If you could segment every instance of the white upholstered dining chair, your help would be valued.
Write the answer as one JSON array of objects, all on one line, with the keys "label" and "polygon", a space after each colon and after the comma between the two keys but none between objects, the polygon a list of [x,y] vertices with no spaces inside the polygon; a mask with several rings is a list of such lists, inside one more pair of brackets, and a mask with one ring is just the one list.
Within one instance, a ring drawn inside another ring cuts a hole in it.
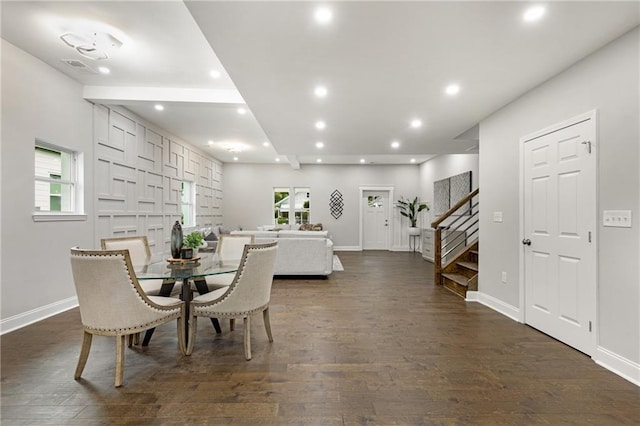
[{"label": "white upholstered dining chair", "polygon": [[[253,244],[255,240],[253,235],[236,235],[224,234],[219,237],[216,249],[216,255],[219,260],[226,261],[239,261],[243,255],[244,249],[247,244]],[[235,275],[234,273],[229,273],[225,274],[221,274],[204,277],[209,291],[211,291],[227,287],[232,283]]]},{"label": "white upholstered dining chair", "polygon": [[[151,253],[147,237],[145,236],[129,236],[125,237],[119,237],[105,238],[101,239],[101,248],[104,250],[129,250],[130,257],[134,267],[140,265],[144,265],[150,262],[151,258]],[[150,279],[148,280],[140,280],[139,283],[141,287],[147,295],[155,296],[159,295],[163,283],[173,283],[174,285],[170,295],[175,296],[180,293],[181,283],[175,282],[175,280]]]},{"label": "white upholstered dining chair", "polygon": [[128,250],[84,250],[72,248],[70,258],[74,282],[77,294],[84,334],[82,347],[74,377],[76,380],[80,378],[88,358],[93,335],[116,336],[116,356],[115,387],[121,386],[123,381],[125,338],[173,320],[177,320],[178,341],[181,351],[185,353],[184,331],[185,303],[177,298],[145,295],[136,278]]},{"label": "white upholstered dining chair", "polygon": [[245,245],[241,262],[230,286],[223,288],[195,297],[191,302],[189,320],[188,344],[186,354],[190,355],[194,348],[197,326],[197,317],[222,318],[228,318],[232,320],[232,331],[234,318],[244,318],[244,353],[247,360],[251,360],[250,330],[251,316],[262,312],[266,331],[269,341],[273,341],[270,325],[269,312],[269,304],[276,256],[277,242],[270,243]]}]

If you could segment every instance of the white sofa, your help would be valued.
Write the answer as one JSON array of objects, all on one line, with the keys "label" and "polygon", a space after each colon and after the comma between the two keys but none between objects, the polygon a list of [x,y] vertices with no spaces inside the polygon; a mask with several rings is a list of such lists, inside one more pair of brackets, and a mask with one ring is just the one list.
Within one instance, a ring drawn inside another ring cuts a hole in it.
[{"label": "white sofa", "polygon": [[238,235],[253,235],[257,244],[277,240],[278,245],[274,275],[319,275],[326,276],[332,273],[333,263],[333,243],[329,237],[327,231],[298,231],[288,230],[272,231],[245,230],[241,231],[232,231],[231,234]]}]

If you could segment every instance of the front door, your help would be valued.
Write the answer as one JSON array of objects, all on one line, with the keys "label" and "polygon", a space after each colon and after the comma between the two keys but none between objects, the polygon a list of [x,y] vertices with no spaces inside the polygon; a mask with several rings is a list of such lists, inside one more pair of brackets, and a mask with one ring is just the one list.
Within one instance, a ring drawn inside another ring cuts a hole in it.
[{"label": "front door", "polygon": [[595,114],[589,114],[538,133],[531,138],[523,140],[524,176],[523,222],[524,226],[523,248],[524,252],[525,322],[547,334],[589,355],[595,350],[592,329],[596,311],[596,246],[595,242],[596,202]]},{"label": "front door", "polygon": [[388,250],[389,231],[389,193],[386,191],[363,191],[363,249],[368,250]]}]

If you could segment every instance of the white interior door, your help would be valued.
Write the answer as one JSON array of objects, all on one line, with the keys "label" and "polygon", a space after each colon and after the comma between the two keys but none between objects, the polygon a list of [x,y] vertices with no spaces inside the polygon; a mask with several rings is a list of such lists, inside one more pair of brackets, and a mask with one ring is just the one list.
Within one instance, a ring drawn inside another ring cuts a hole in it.
[{"label": "white interior door", "polygon": [[592,354],[594,350],[592,327],[596,311],[596,246],[595,242],[596,200],[595,116],[590,114],[524,141],[524,183],[523,214],[524,234],[525,322],[551,336],[587,354]]},{"label": "white interior door", "polygon": [[388,249],[389,233],[389,191],[363,191],[363,249],[368,250],[384,250]]}]

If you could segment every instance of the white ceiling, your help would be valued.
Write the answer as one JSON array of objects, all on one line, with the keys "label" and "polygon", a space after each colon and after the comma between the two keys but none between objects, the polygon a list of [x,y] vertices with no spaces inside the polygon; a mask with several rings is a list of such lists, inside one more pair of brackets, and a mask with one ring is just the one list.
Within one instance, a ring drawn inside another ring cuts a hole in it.
[{"label": "white ceiling", "polygon": [[[319,25],[312,17],[318,3],[309,1],[291,2],[197,1],[17,2],[1,1],[2,37],[85,85],[85,98],[99,102],[124,106],[176,136],[206,150],[223,161],[274,163],[276,158],[293,165],[313,163],[320,157],[324,163],[357,163],[361,159],[378,164],[408,164],[413,157],[418,164],[438,154],[477,152],[477,122],[640,23],[640,2],[546,2],[546,15],[536,23],[523,23],[522,15],[529,2],[360,1],[321,3],[332,8],[333,20],[329,25]],[[108,61],[85,59],[58,38],[64,31],[79,31],[78,20],[93,22],[93,28],[106,24],[125,44],[112,52]],[[112,69],[109,75],[79,71],[62,62],[62,58],[80,60],[93,70],[102,64]],[[322,100],[312,94],[316,84],[324,84],[330,93]],[[443,93],[446,85],[454,82],[462,87],[454,98]],[[241,153],[230,153],[223,145],[232,141],[244,144]],[[423,127],[415,129],[408,125],[414,117],[423,120]],[[325,130],[319,132],[313,125],[320,118],[328,124]],[[219,80],[208,75],[213,68],[223,72]],[[398,149],[389,148],[392,139],[401,143]],[[154,104],[163,103],[165,111],[155,111]],[[245,107],[249,113],[240,116],[238,107]],[[315,147],[317,140],[326,144],[321,150]]]}]

